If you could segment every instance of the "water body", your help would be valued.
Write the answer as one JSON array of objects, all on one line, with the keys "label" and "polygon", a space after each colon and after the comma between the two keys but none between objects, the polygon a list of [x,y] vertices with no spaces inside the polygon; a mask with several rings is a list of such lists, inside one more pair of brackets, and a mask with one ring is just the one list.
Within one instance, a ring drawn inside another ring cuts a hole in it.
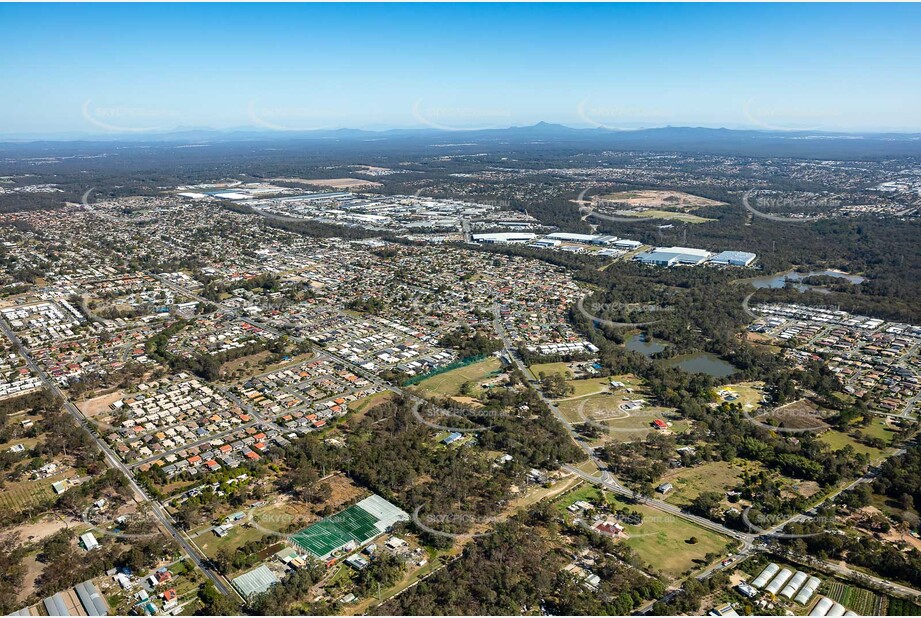
[{"label": "water body", "polygon": [[626,349],[643,355],[649,357],[664,350],[666,345],[654,339],[648,337],[643,333],[638,333],[629,338],[625,344]]},{"label": "water body", "polygon": [[821,292],[829,292],[825,288],[802,283],[797,283],[808,277],[821,275],[843,280],[855,285],[863,283],[867,279],[858,275],[852,275],[840,271],[830,270],[816,271],[802,273],[791,271],[758,277],[747,281],[758,290],[768,288],[775,289],[785,287],[790,281],[798,291],[803,292],[810,290]]},{"label": "water body", "polygon": [[735,373],[739,369],[732,364],[713,354],[705,352],[678,356],[662,361],[664,365],[671,367],[677,367],[682,370],[691,373],[703,373],[718,378],[726,377]]}]

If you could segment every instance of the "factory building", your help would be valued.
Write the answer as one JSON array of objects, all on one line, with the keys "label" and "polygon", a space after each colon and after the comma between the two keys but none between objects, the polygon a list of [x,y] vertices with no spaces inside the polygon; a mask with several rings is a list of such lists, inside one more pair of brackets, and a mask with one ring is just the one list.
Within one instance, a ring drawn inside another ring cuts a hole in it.
[{"label": "factory building", "polygon": [[638,255],[634,259],[643,263],[660,266],[689,265],[698,265],[706,261],[712,254],[708,251],[700,249],[681,247],[658,247]]},{"label": "factory building", "polygon": [[755,260],[757,256],[753,253],[737,251],[724,251],[710,258],[709,263],[716,264],[744,267],[750,266]]},{"label": "factory building", "polygon": [[473,234],[472,239],[476,242],[488,244],[503,243],[520,243],[529,242],[536,238],[537,234],[524,232],[503,232],[499,233],[491,233]]},{"label": "factory building", "polygon": [[585,244],[600,245],[609,245],[618,240],[616,236],[589,234],[567,233],[559,232],[546,235],[546,239],[568,242],[576,242]]}]

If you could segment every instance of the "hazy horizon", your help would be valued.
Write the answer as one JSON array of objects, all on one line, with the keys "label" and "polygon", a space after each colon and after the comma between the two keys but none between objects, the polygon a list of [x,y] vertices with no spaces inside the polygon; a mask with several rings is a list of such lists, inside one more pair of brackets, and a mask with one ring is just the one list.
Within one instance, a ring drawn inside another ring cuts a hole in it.
[{"label": "hazy horizon", "polygon": [[914,103],[921,94],[921,40],[915,35],[921,22],[921,7],[914,5],[643,4],[338,5],[216,4],[188,5],[6,5],[0,6],[0,18],[6,25],[0,79],[12,95],[0,101],[0,136],[127,135],[175,131],[179,129],[301,131],[345,128],[371,130],[427,128],[462,130],[528,126],[542,121],[576,127],[630,129],[672,126],[790,131],[921,132],[921,115]]}]

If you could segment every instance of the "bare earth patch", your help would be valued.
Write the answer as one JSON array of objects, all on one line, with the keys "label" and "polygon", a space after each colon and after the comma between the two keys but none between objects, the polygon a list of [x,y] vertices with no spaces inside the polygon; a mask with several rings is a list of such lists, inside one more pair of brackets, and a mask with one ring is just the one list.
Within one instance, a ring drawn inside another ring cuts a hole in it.
[{"label": "bare earth patch", "polygon": [[112,393],[107,394],[96,397],[77,404],[78,407],[86,418],[93,418],[102,413],[109,412],[113,403],[126,396],[122,391],[117,391]]},{"label": "bare earth patch", "polygon": [[12,534],[18,534],[21,541],[39,541],[51,536],[57,532],[68,527],[82,523],[81,521],[73,518],[67,519],[46,516],[38,521],[31,523],[27,523],[11,528],[8,532]]},{"label": "bare earth patch", "polygon": [[672,208],[682,210],[710,206],[721,205],[722,202],[678,191],[660,190],[640,190],[622,192],[600,196],[600,201],[611,202],[632,207],[655,208]]},{"label": "bare earth patch", "polygon": [[792,429],[822,431],[830,427],[823,419],[823,412],[808,400],[800,400],[780,407],[767,414],[757,417],[759,421],[777,425],[786,429]]},{"label": "bare earth patch", "polygon": [[37,560],[36,554],[30,554],[22,561],[26,571],[20,588],[17,592],[17,603],[24,604],[30,596],[34,593],[36,588],[35,584],[37,580],[43,572],[45,565]]},{"label": "bare earth patch", "polygon": [[371,181],[362,179],[350,178],[324,179],[310,179],[287,178],[278,180],[293,183],[322,187],[329,187],[339,189],[344,189],[364,187],[380,187],[381,183]]}]

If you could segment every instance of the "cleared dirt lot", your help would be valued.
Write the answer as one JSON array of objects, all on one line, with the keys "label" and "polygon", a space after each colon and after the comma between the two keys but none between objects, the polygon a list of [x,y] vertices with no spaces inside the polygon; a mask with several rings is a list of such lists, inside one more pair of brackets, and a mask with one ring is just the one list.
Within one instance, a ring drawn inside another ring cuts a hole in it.
[{"label": "cleared dirt lot", "polygon": [[125,393],[120,390],[115,392],[103,395],[78,403],[77,406],[86,418],[93,418],[100,414],[110,412],[112,404],[116,401],[125,397]]},{"label": "cleared dirt lot", "polygon": [[26,541],[39,541],[52,535],[61,530],[72,526],[82,524],[81,520],[71,518],[67,519],[49,516],[46,516],[36,521],[19,525],[14,527],[7,531],[9,534],[18,535],[21,540]]},{"label": "cleared dirt lot", "polygon": [[274,180],[320,187],[329,187],[339,189],[379,187],[381,183],[361,179],[351,178],[324,179],[282,178]]},{"label": "cleared dirt lot", "polygon": [[656,208],[691,209],[706,206],[713,206],[723,204],[720,202],[678,191],[658,190],[639,190],[637,191],[621,192],[600,196],[599,201],[604,202],[609,202],[632,207]]}]

